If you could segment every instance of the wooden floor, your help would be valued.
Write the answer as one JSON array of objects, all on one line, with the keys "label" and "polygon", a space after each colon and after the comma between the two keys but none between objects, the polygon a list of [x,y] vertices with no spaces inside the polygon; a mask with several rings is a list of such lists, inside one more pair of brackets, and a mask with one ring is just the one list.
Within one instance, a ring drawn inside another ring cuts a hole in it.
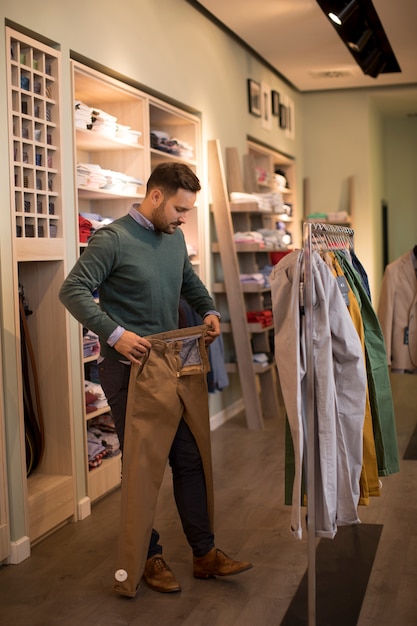
[{"label": "wooden floor", "polygon": [[[248,431],[243,417],[236,417],[212,433],[216,496],[216,544],[232,556],[253,561],[255,568],[229,579],[196,580],[192,576],[192,558],[181,529],[174,504],[168,470],[161,490],[156,523],[164,544],[164,555],[183,586],[180,594],[158,594],[141,585],[136,599],[121,598],[111,590],[115,542],[117,538],[120,491],[115,491],[95,505],[91,516],[83,521],[65,526],[33,548],[31,557],[21,564],[0,567],[0,626],[197,626],[273,626],[281,623],[303,577],[307,564],[307,539],[295,540],[289,532],[290,508],[283,504],[284,468],[283,444],[284,432],[282,419],[269,421],[263,431]],[[401,461],[401,473],[383,479],[382,497],[372,499],[370,507],[360,507],[360,517],[363,523],[384,525],[358,622],[359,626],[413,626],[417,624],[417,460]],[[417,422],[417,378],[395,374],[392,378],[401,459]]]}]

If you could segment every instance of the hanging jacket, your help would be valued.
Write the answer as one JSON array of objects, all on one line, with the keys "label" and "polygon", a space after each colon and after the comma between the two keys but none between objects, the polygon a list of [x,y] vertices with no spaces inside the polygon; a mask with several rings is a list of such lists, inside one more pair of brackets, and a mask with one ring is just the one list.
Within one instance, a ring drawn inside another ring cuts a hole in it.
[{"label": "hanging jacket", "polygon": [[410,251],[388,265],[385,269],[378,307],[378,316],[384,337],[389,365],[393,370],[410,371],[417,370],[417,281],[415,267],[416,262],[413,252]]},{"label": "hanging jacket", "polygon": [[[372,414],[369,396],[368,385],[366,385],[366,393],[365,412],[363,434],[363,462],[360,483],[360,505],[368,505],[370,496],[376,497],[380,495],[380,487],[378,475],[378,469],[372,419]],[[363,322],[360,307],[360,298],[356,289],[347,283],[347,287],[348,309],[351,317],[360,339],[363,353],[364,363],[366,363],[365,336]],[[342,277],[346,280],[342,269],[334,252],[326,252],[323,257],[335,277]],[[362,276],[360,276],[364,290],[366,287],[363,283]]]},{"label": "hanging jacket", "polygon": [[[323,537],[334,538],[338,525],[358,523],[357,507],[359,499],[359,486],[362,464],[362,431],[365,411],[366,375],[361,344],[338,286],[329,269],[317,253],[312,254],[312,264],[314,301],[313,312],[314,391],[315,395],[314,411],[317,417],[316,463],[315,490],[316,522],[315,535]],[[270,276],[275,338],[275,356],[282,393],[292,436],[295,458],[295,471],[292,500],[291,529],[295,537],[301,538],[302,465],[306,448],[306,429],[308,410],[306,395],[306,368],[305,321],[300,300],[300,284],[303,279],[303,252],[295,251],[282,259],[274,268]]]},{"label": "hanging jacket", "polygon": [[383,476],[398,472],[399,466],[398,449],[394,410],[385,345],[381,327],[376,314],[358,275],[343,253],[335,252],[346,278],[359,294],[361,311],[365,334],[366,366],[369,393],[373,423],[379,475]]}]

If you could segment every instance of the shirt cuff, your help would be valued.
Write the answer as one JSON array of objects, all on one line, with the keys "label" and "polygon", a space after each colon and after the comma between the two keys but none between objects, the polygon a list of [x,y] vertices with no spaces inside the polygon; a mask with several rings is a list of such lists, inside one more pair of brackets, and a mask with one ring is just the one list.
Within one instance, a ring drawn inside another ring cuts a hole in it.
[{"label": "shirt cuff", "polygon": [[217,316],[221,321],[221,315],[218,311],[214,310],[209,310],[204,314],[203,319],[208,315],[213,315]]},{"label": "shirt cuff", "polygon": [[125,330],[122,326],[118,326],[110,335],[107,340],[108,346],[109,344],[112,348],[114,346],[117,341],[118,341]]}]

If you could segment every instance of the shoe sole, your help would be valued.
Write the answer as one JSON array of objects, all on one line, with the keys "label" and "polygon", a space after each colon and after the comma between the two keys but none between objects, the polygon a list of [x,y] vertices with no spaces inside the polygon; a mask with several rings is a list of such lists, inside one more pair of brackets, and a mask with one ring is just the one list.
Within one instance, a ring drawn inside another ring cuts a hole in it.
[{"label": "shoe sole", "polygon": [[152,590],[162,593],[174,593],[179,592],[181,591],[181,587],[179,586],[176,588],[169,589],[157,587],[152,585],[145,581],[148,587]]},{"label": "shoe sole", "polygon": [[205,579],[214,578],[218,576],[221,577],[225,577],[239,574],[252,568],[254,566],[251,564],[248,565],[232,572],[226,573],[225,574],[219,573],[213,573],[205,572],[193,573],[193,576],[198,579]]}]

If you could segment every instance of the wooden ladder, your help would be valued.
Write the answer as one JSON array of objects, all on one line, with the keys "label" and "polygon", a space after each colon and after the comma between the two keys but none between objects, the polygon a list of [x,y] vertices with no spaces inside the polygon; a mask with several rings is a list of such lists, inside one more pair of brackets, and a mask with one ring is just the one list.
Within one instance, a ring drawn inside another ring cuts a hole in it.
[{"label": "wooden ladder", "polygon": [[[264,371],[256,372],[246,314],[246,305],[240,279],[239,263],[233,236],[233,227],[227,186],[219,142],[211,139],[208,143],[208,169],[212,203],[211,207],[217,238],[217,249],[220,255],[223,272],[224,284],[229,312],[232,333],[237,362],[237,367],[245,408],[247,425],[249,429],[262,429],[264,425],[264,417],[275,417],[279,414],[280,408],[278,398],[278,386],[275,367],[269,367]],[[233,167],[233,155],[228,152],[228,157],[232,158],[228,165]]]}]

